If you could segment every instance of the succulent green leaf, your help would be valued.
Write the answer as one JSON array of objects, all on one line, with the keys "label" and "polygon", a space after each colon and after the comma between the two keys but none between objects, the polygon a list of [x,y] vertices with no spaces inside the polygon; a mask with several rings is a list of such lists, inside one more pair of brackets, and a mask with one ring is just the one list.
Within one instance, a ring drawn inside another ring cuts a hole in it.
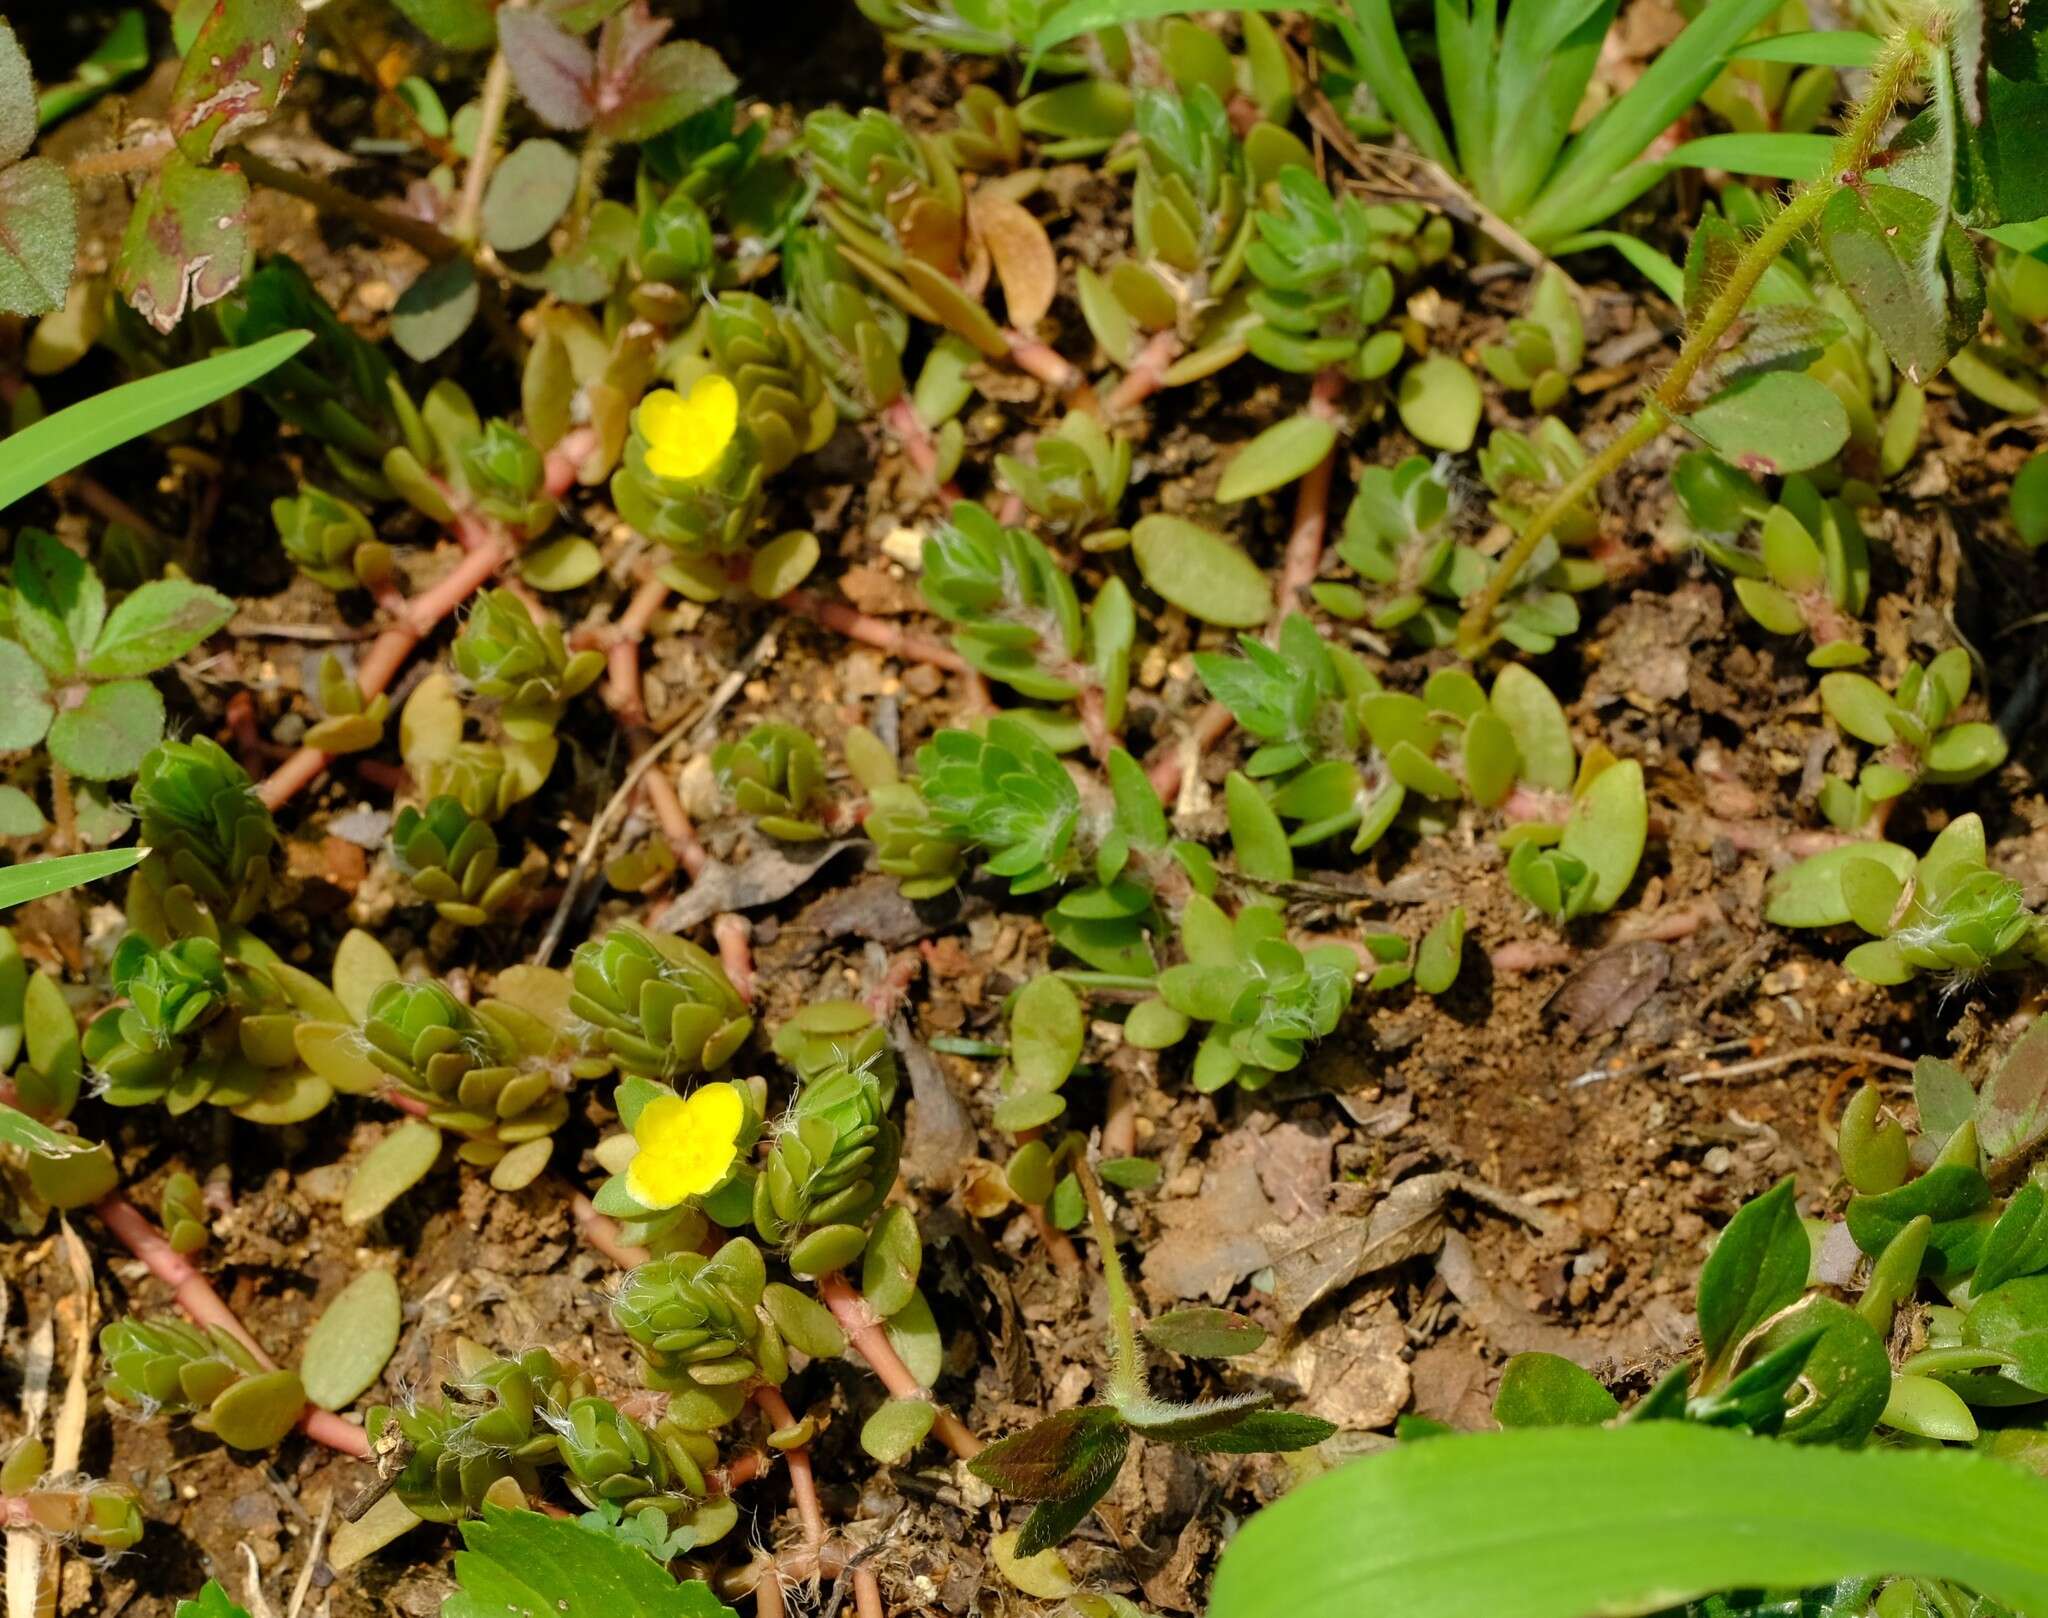
[{"label": "succulent green leaf", "polygon": [[1396,398],[1403,426],[1420,442],[1433,448],[1460,455],[1471,448],[1483,410],[1483,395],[1477,379],[1464,363],[1448,355],[1432,354],[1404,372]]},{"label": "succulent green leaf", "polygon": [[397,1346],[402,1328],[402,1302],[397,1282],[387,1269],[370,1269],[355,1278],[332,1299],[307,1335],[301,1355],[300,1374],[308,1400],[323,1409],[336,1412],[351,1404],[376,1382]]},{"label": "succulent green leaf", "polygon": [[936,1408],[930,1401],[918,1399],[890,1399],[878,1408],[863,1424],[860,1435],[861,1446],[868,1455],[885,1465],[897,1464],[911,1454],[930,1432],[936,1416]]},{"label": "succulent green leaf", "polygon": [[432,1169],[441,1151],[442,1135],[434,1126],[417,1118],[402,1122],[372,1148],[357,1167],[343,1196],[341,1212],[345,1222],[352,1225],[368,1223],[416,1184]]},{"label": "succulent green leaf", "polygon": [[1159,595],[1203,622],[1229,627],[1248,628],[1261,625],[1272,615],[1272,588],[1264,571],[1228,539],[1185,519],[1160,513],[1142,518],[1132,529],[1132,553],[1148,585]]},{"label": "succulent green leaf", "polygon": [[1011,1059],[1019,1086],[1028,1091],[1057,1091],[1080,1058],[1085,1032],[1085,1014],[1079,998],[1065,979],[1053,973],[1033,979],[1018,995],[1011,1013]]},{"label": "succulent green leaf", "polygon": [[1226,503],[1237,502],[1278,489],[1301,479],[1332,452],[1337,440],[1336,424],[1321,415],[1300,414],[1268,427],[1241,449],[1225,471],[1217,486],[1216,499]]},{"label": "succulent green leaf", "polygon": [[429,267],[401,294],[392,312],[392,338],[409,357],[425,364],[450,348],[466,331],[478,310],[480,293],[474,270],[466,259],[457,259]]}]

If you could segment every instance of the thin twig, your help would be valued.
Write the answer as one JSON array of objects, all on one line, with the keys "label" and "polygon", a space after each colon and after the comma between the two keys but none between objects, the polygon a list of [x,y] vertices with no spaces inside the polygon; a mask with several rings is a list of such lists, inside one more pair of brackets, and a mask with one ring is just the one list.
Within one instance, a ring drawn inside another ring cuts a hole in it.
[{"label": "thin twig", "polygon": [[1751,1077],[1804,1061],[1826,1059],[1867,1063],[1909,1072],[1917,1065],[1913,1060],[1878,1051],[1841,1044],[1824,1043],[1798,1047],[1790,1051],[1727,1066],[1710,1066],[1677,1076],[1675,1082],[1683,1084]]},{"label": "thin twig", "polygon": [[472,153],[464,182],[464,186],[452,224],[452,235],[465,242],[475,242],[488,179],[494,162],[499,131],[510,100],[512,81],[508,59],[502,49],[494,52],[485,77],[479,101],[479,116],[472,144]]},{"label": "thin twig", "polygon": [[532,961],[536,965],[547,965],[564,934],[578,894],[598,861],[606,837],[641,779],[670,750],[684,739],[705,736],[757,667],[773,655],[779,631],[773,627],[761,637],[723,681],[702,713],[676,722],[655,743],[636,758],[612,796],[594,822],[564,887],[564,892]]},{"label": "thin twig", "polygon": [[463,245],[430,223],[377,205],[331,182],[280,167],[243,146],[231,148],[226,158],[239,166],[250,181],[312,203],[321,214],[347,218],[370,231],[400,241],[437,263],[469,256]]}]

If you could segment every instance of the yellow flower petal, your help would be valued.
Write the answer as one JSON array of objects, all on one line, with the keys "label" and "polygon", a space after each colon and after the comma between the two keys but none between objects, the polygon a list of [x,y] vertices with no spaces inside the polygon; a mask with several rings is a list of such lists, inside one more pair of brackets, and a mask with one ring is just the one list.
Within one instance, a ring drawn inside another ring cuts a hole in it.
[{"label": "yellow flower petal", "polygon": [[648,1103],[637,1118],[633,1133],[639,1148],[626,1170],[626,1189],[636,1202],[652,1210],[668,1209],[717,1189],[730,1176],[736,1155],[737,1138],[745,1120],[746,1106],[737,1088],[727,1082],[703,1086],[688,1097],[662,1096]]},{"label": "yellow flower petal", "polygon": [[718,463],[737,431],[738,403],[736,388],[727,378],[714,373],[698,380],[686,401],[671,390],[660,390],[643,400],[637,420],[648,445],[646,463],[655,476],[685,480],[701,477]]}]

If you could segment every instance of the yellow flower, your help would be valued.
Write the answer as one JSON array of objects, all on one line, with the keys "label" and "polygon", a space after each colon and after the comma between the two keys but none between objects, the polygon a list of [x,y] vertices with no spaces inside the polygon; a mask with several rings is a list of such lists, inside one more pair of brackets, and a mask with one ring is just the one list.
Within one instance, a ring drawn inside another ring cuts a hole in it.
[{"label": "yellow flower", "polygon": [[735,386],[726,377],[714,373],[699,379],[686,399],[670,388],[650,392],[638,407],[637,424],[647,444],[646,465],[658,477],[686,480],[701,477],[718,463],[735,435],[738,419],[738,400]]},{"label": "yellow flower", "polygon": [[651,1210],[667,1210],[694,1196],[708,1195],[724,1184],[733,1171],[748,1110],[740,1090],[729,1082],[703,1085],[686,1098],[672,1095],[652,1099],[641,1111],[632,1130],[638,1149],[625,1170],[626,1189],[635,1201]]}]

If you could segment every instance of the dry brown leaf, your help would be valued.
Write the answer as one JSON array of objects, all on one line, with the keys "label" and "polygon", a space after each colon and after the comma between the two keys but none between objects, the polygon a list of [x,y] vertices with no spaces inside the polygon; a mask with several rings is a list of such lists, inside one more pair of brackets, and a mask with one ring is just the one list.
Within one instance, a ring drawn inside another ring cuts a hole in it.
[{"label": "dry brown leaf", "polygon": [[1275,1274],[1275,1298],[1284,1318],[1291,1324],[1327,1296],[1359,1277],[1438,1249],[1445,1236],[1444,1216],[1447,1199],[1456,1191],[1545,1232],[1555,1224],[1553,1217],[1471,1176],[1450,1172],[1423,1174],[1397,1184],[1365,1217],[1340,1213],[1304,1223],[1270,1223],[1259,1228]]},{"label": "dry brown leaf", "polygon": [[976,193],[970,204],[970,217],[977,233],[986,244],[1003,291],[1010,325],[1029,334],[1049,310],[1057,290],[1057,267],[1052,245],[1042,225],[1027,209],[1005,195]]}]

